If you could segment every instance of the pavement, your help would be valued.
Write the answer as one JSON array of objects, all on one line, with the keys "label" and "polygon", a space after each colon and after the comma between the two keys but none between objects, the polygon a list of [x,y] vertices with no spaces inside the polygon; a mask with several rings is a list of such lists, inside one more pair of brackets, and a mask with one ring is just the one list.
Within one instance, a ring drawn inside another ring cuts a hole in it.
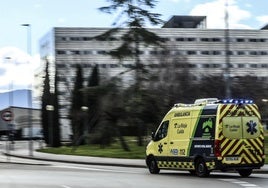
[{"label": "pavement", "polygon": [[[126,167],[143,168],[147,168],[146,164],[145,163],[145,159],[126,159],[110,158],[98,157],[80,156],[68,155],[54,154],[44,153],[36,151],[36,149],[43,147],[42,144],[34,141],[33,144],[33,151],[30,152],[28,148],[28,142],[24,142],[24,144],[15,144],[10,148],[12,149],[7,149],[6,144],[1,143],[3,150],[3,154],[10,157],[14,157],[26,159],[32,159],[44,162],[48,161],[55,162],[60,162],[77,164],[96,165],[115,166]],[[260,169],[258,169],[254,170],[254,173],[259,173],[268,174],[268,164],[266,164]]]}]

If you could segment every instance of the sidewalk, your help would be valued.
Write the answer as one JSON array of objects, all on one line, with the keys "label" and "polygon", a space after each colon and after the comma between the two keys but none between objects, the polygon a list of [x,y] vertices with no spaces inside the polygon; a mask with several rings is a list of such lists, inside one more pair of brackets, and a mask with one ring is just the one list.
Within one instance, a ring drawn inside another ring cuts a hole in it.
[{"label": "sidewalk", "polygon": [[[74,163],[78,164],[97,165],[118,166],[126,167],[145,168],[146,168],[145,159],[124,159],[114,158],[92,157],[85,156],[63,155],[53,154],[38,152],[35,150],[40,148],[40,144],[36,142],[32,142],[34,143],[34,151],[32,152],[29,151],[28,143],[24,141],[24,146],[21,146],[17,144],[15,144],[14,149],[10,150],[5,149],[3,153],[10,156],[21,158],[38,160],[43,161],[51,161],[55,162]],[[4,144],[2,144],[3,146],[1,147],[5,148]],[[31,157],[30,153],[34,154]]]},{"label": "sidewalk", "polygon": [[[15,157],[29,159],[33,159],[43,161],[63,162],[66,163],[82,164],[93,165],[100,165],[115,166],[128,167],[143,168],[147,168],[145,163],[145,159],[125,159],[111,158],[95,157],[81,156],[65,155],[51,154],[34,151],[38,148],[41,146],[36,143],[34,143],[34,150],[32,153],[33,154],[31,157],[29,151],[27,147],[15,147],[14,150],[10,150],[9,152],[4,152],[5,155],[7,155]],[[260,169],[254,170],[254,173],[261,173],[268,174],[268,165],[266,164]]]}]

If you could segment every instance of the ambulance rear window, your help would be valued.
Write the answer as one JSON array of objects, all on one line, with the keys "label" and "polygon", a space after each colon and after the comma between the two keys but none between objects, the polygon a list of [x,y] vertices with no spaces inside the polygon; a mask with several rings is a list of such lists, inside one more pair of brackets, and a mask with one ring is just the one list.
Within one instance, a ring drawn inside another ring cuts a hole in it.
[{"label": "ambulance rear window", "polygon": [[228,138],[235,139],[246,138],[244,139],[251,138],[255,138],[259,136],[260,135],[259,124],[258,118],[254,116],[244,117],[245,116],[241,117],[237,116],[239,117],[224,117],[223,120],[223,135]]}]

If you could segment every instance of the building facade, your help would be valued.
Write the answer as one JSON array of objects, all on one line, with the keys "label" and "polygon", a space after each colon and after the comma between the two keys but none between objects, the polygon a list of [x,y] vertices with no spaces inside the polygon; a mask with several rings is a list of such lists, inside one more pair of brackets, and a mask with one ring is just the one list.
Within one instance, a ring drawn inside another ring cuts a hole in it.
[{"label": "building facade", "polygon": [[[165,63],[165,61],[173,61],[178,57],[183,57],[188,64],[190,73],[197,79],[205,75],[225,75],[228,68],[228,73],[231,78],[248,75],[259,77],[261,79],[267,79],[268,75],[268,31],[265,27],[259,30],[225,29],[206,29],[206,17],[178,16],[174,16],[161,28],[150,28],[149,30],[156,33],[166,40],[165,45],[168,50],[164,52],[152,46],[144,47],[141,51],[141,59],[143,64],[148,65],[156,65],[150,67],[156,67],[160,63]],[[50,70],[51,82],[53,83],[55,66],[57,68],[59,79],[60,104],[61,108],[60,112],[63,124],[67,123],[68,108],[76,72],[76,65],[79,64],[83,67],[84,79],[87,80],[93,66],[98,64],[100,69],[100,73],[103,78],[108,78],[130,69],[134,64],[133,59],[127,59],[121,62],[106,54],[107,52],[120,45],[120,41],[118,37],[120,33],[106,41],[102,40],[97,40],[94,38],[111,28],[79,28],[71,27],[69,28],[61,27],[54,28],[40,40],[40,53],[43,61],[48,60],[50,64]],[[123,79],[125,83],[131,83],[133,80],[133,72],[130,71],[123,75]],[[39,74],[39,81],[35,88],[39,91],[42,91],[42,74]],[[164,56],[169,58],[161,58]]]},{"label": "building facade", "polygon": [[42,129],[40,121],[40,110],[38,109],[27,108],[11,106],[0,111],[1,116],[0,123],[0,135],[9,135],[10,133],[14,134],[15,138],[18,139],[26,139],[30,138],[30,130],[31,128],[33,138],[42,138],[43,132],[42,134]]}]

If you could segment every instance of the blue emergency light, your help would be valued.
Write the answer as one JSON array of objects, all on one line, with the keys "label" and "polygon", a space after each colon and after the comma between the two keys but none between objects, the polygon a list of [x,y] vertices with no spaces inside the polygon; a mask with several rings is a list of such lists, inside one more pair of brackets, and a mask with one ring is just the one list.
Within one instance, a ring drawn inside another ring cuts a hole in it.
[{"label": "blue emergency light", "polygon": [[253,104],[253,100],[247,99],[224,99],[219,101],[222,103],[227,104]]}]

